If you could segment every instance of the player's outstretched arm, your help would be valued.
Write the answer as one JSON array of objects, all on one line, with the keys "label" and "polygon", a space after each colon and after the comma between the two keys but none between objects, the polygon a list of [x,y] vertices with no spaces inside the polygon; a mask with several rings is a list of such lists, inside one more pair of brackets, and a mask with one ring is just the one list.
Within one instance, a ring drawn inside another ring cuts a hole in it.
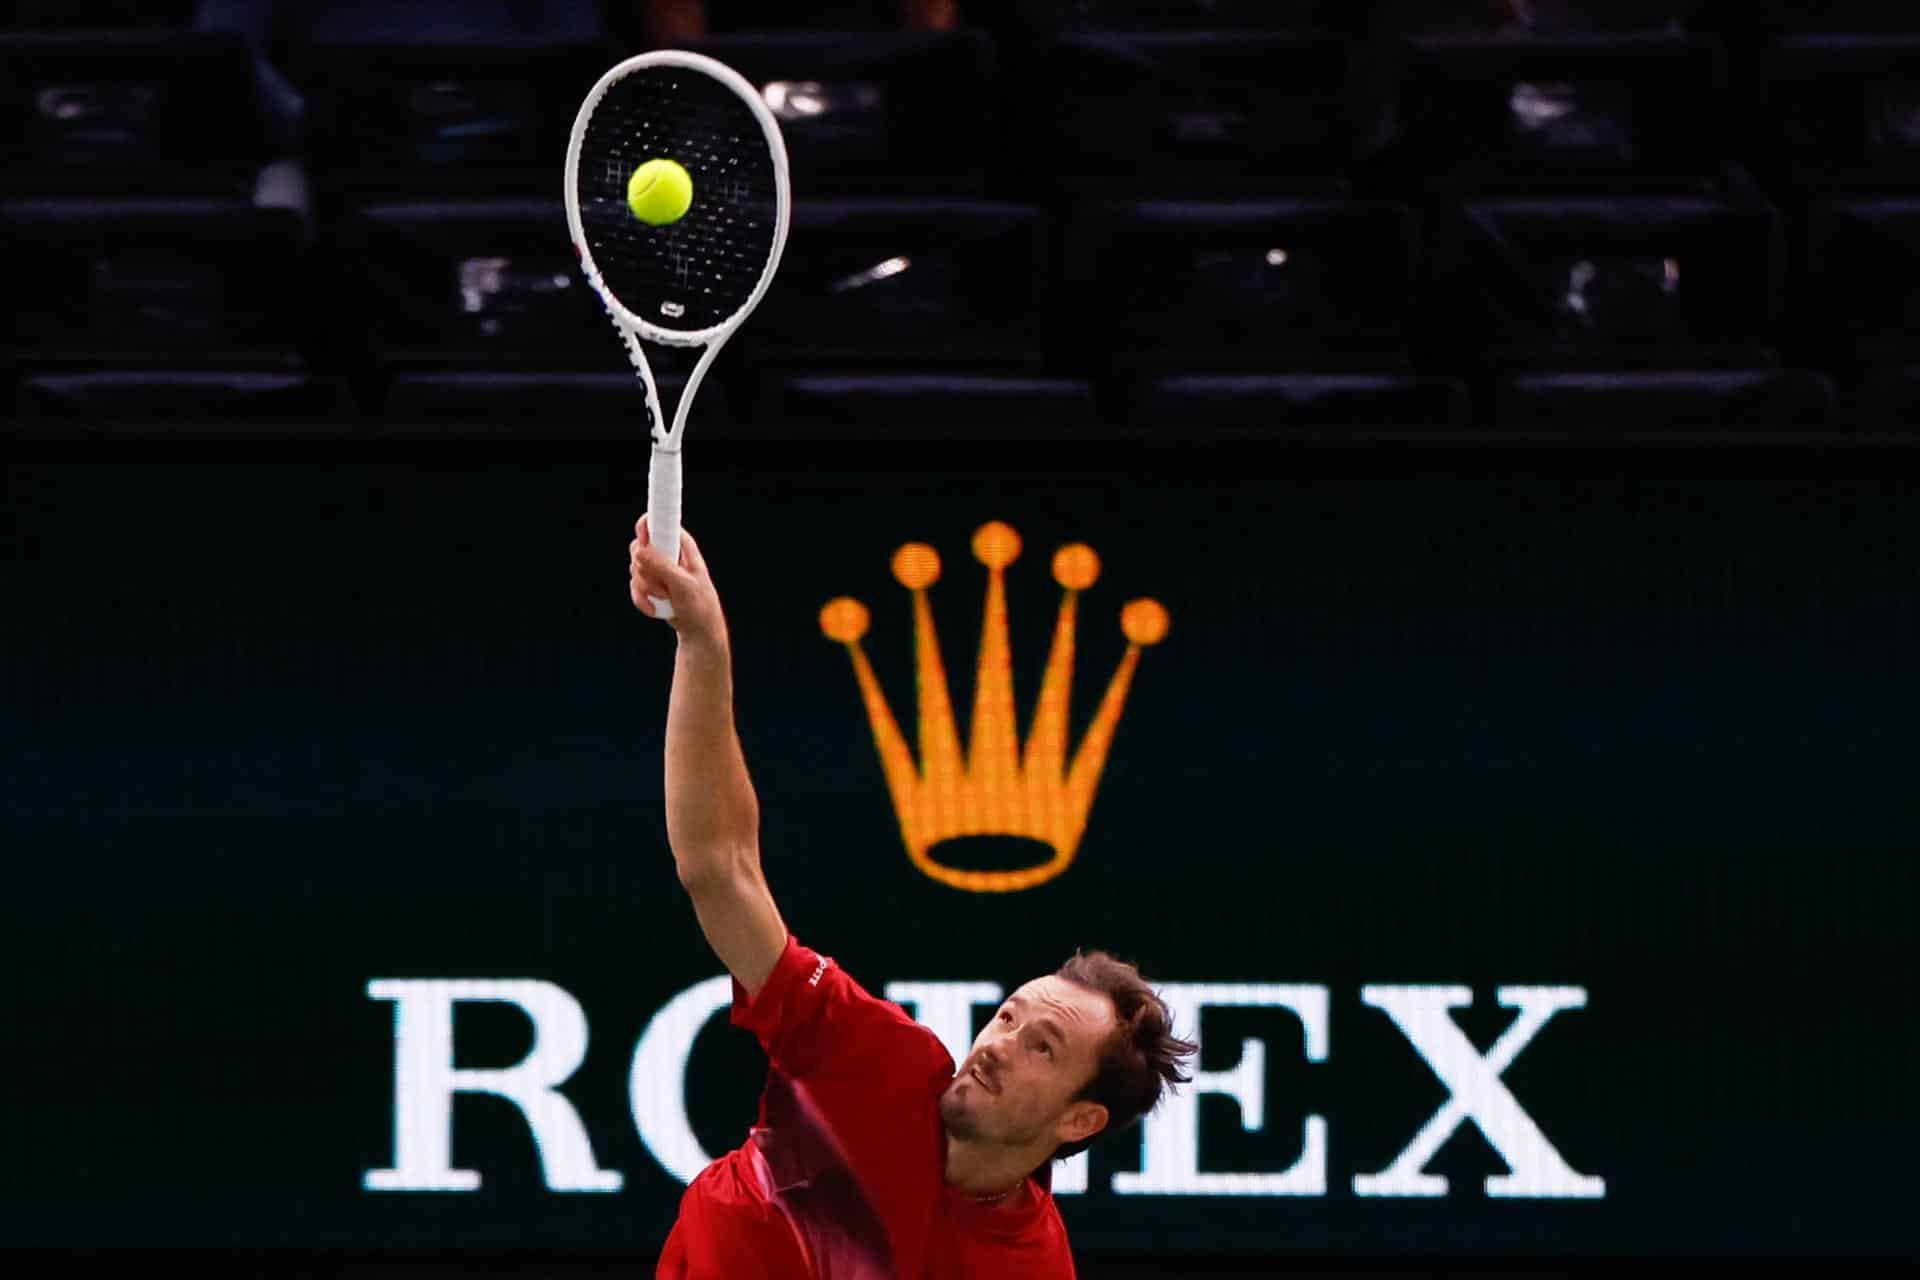
[{"label": "player's outstretched arm", "polygon": [[689,894],[706,938],[730,973],[753,995],[764,985],[785,948],[788,934],[764,879],[759,856],[758,806],[733,722],[730,640],[720,603],[697,542],[682,529],[679,564],[671,564],[651,546],[644,516],[630,545],[630,596],[636,607],[652,618],[651,596],[671,601],[677,646],[666,733],[665,780],[668,837],[681,883]]}]

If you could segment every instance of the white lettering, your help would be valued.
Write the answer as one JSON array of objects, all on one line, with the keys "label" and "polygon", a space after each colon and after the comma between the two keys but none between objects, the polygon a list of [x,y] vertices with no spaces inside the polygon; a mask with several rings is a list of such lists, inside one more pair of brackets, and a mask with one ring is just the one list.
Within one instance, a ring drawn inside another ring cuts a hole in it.
[{"label": "white lettering", "polygon": [[686,1071],[694,1040],[716,1012],[732,1003],[732,978],[725,974],[700,982],[675,997],[652,1017],[636,1044],[629,1075],[629,1101],[638,1136],[658,1161],[683,1183],[691,1182],[713,1159],[694,1137],[685,1104]]},{"label": "white lettering", "polygon": [[[1200,1171],[1198,1098],[1205,1093],[1226,1094],[1238,1102],[1244,1127],[1251,1133],[1264,1128],[1265,1042],[1249,1037],[1243,1040],[1239,1066],[1227,1072],[1194,1071],[1191,1084],[1164,1095],[1159,1107],[1143,1121],[1143,1159],[1140,1173],[1115,1173],[1111,1188],[1119,1194],[1322,1196],[1326,1186],[1326,1120],[1318,1115],[1305,1117],[1301,1155],[1284,1171],[1244,1173]],[[1325,986],[1293,985],[1168,984],[1158,989],[1174,1015],[1175,1032],[1198,1041],[1202,1038],[1202,1010],[1210,1006],[1271,1007],[1289,1009],[1303,1025],[1305,1057],[1311,1062],[1324,1062],[1328,1054],[1328,992]]]},{"label": "white lettering", "polygon": [[[369,997],[395,1002],[394,1166],[364,1172],[368,1191],[474,1191],[482,1185],[479,1171],[452,1168],[452,1098],[458,1092],[494,1094],[514,1102],[532,1131],[547,1187],[558,1192],[612,1192],[622,1187],[622,1174],[598,1167],[579,1114],[557,1090],[583,1063],[588,1043],[586,1015],[571,995],[549,982],[530,980],[375,980],[368,983]],[[1386,1168],[1351,1180],[1355,1195],[1433,1197],[1448,1194],[1448,1179],[1422,1171],[1466,1120],[1472,1120],[1510,1169],[1484,1183],[1490,1197],[1600,1199],[1606,1180],[1571,1169],[1499,1077],[1556,1013],[1586,1005],[1584,987],[1498,987],[1498,1003],[1520,1012],[1484,1056],[1475,1049],[1447,1011],[1472,1005],[1472,992],[1464,986],[1368,986],[1361,1000],[1389,1017],[1449,1091],[1448,1099]],[[1327,1194],[1327,1120],[1319,1115],[1304,1116],[1300,1154],[1283,1171],[1202,1171],[1199,1096],[1212,1092],[1233,1098],[1249,1133],[1266,1126],[1266,1042],[1245,1037],[1236,1066],[1222,1071],[1195,1071],[1191,1084],[1169,1092],[1143,1124],[1141,1171],[1115,1173],[1110,1186],[1118,1194],[1317,1196]],[[694,1135],[686,1107],[686,1076],[694,1042],[731,998],[731,979],[723,974],[688,987],[659,1008],[636,1042],[627,1083],[635,1130],[651,1154],[682,1183],[690,1182],[713,1160]],[[1201,1041],[1206,1007],[1286,1008],[1302,1025],[1304,1059],[1319,1064],[1329,1060],[1328,988],[1311,985],[1168,984],[1160,989],[1180,1033]],[[958,1064],[972,1048],[974,1010],[999,1003],[1004,991],[994,982],[890,982],[883,991],[932,1032]],[[484,1070],[454,1067],[454,1011],[461,1000],[513,1004],[533,1025],[534,1047],[511,1068]],[[1054,1165],[1055,1194],[1084,1193],[1088,1184],[1088,1154]]]},{"label": "white lettering", "polygon": [[1522,1011],[1483,1058],[1452,1019],[1448,1009],[1471,1006],[1471,990],[1460,986],[1369,986],[1362,987],[1362,1002],[1385,1011],[1451,1093],[1447,1101],[1383,1172],[1353,1178],[1354,1193],[1363,1196],[1442,1196],[1448,1191],[1447,1178],[1420,1172],[1457,1128],[1470,1118],[1509,1167],[1511,1174],[1490,1176],[1484,1186],[1489,1197],[1603,1198],[1605,1179],[1581,1174],[1569,1167],[1499,1078],[1521,1051],[1559,1010],[1585,1007],[1586,991],[1577,987],[1501,987],[1496,991],[1500,1005]]},{"label": "white lettering", "polygon": [[[535,980],[372,980],[367,989],[371,999],[395,1001],[395,1167],[366,1171],[363,1186],[375,1191],[475,1191],[482,1185],[479,1172],[451,1168],[452,1097],[456,1092],[488,1093],[508,1099],[519,1109],[532,1130],[547,1187],[555,1191],[612,1192],[623,1185],[620,1173],[598,1168],[584,1126],[571,1104],[556,1090],[584,1061],[588,1040],[586,1015],[571,995],[554,984]],[[453,1066],[454,1005],[461,1001],[509,1003],[525,1012],[534,1026],[534,1044],[522,1062],[506,1069],[464,1069]]]}]

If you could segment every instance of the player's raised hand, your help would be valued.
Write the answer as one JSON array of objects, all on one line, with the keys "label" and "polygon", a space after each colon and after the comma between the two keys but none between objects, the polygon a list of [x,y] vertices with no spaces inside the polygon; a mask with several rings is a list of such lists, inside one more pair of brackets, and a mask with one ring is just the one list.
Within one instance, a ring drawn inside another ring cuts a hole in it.
[{"label": "player's raised hand", "polygon": [[636,608],[651,618],[658,616],[650,597],[668,599],[674,615],[668,621],[683,638],[725,640],[725,624],[719,599],[697,541],[686,529],[681,529],[679,564],[670,563],[651,543],[646,515],[636,523],[636,536],[630,543],[630,597]]}]

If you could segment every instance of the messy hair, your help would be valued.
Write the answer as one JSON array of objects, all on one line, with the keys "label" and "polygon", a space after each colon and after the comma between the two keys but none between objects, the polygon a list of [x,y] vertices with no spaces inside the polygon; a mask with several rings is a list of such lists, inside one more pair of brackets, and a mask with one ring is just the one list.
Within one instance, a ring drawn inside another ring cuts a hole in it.
[{"label": "messy hair", "polygon": [[1101,1133],[1057,1147],[1053,1159],[1063,1159],[1081,1152],[1102,1134],[1117,1132],[1139,1120],[1157,1105],[1166,1087],[1192,1079],[1181,1069],[1197,1051],[1197,1043],[1174,1036],[1170,1009],[1134,966],[1105,952],[1077,950],[1058,970],[1056,976],[1111,998],[1119,1024],[1102,1048],[1095,1073],[1073,1100],[1091,1100],[1106,1107],[1109,1121]]}]

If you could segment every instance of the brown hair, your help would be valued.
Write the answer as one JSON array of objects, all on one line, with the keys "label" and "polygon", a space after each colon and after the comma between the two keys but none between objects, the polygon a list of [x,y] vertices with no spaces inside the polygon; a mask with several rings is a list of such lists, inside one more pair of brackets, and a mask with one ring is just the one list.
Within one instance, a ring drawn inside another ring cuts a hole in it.
[{"label": "brown hair", "polygon": [[1057,970],[1057,976],[1111,998],[1119,1025],[1102,1048],[1095,1074],[1073,1100],[1090,1100],[1106,1106],[1109,1118],[1104,1130],[1090,1137],[1058,1146],[1052,1158],[1063,1159],[1085,1150],[1095,1139],[1133,1124],[1157,1105],[1166,1086],[1191,1080],[1180,1068],[1197,1050],[1197,1043],[1173,1036],[1171,1011],[1134,966],[1103,951],[1077,951]]}]

